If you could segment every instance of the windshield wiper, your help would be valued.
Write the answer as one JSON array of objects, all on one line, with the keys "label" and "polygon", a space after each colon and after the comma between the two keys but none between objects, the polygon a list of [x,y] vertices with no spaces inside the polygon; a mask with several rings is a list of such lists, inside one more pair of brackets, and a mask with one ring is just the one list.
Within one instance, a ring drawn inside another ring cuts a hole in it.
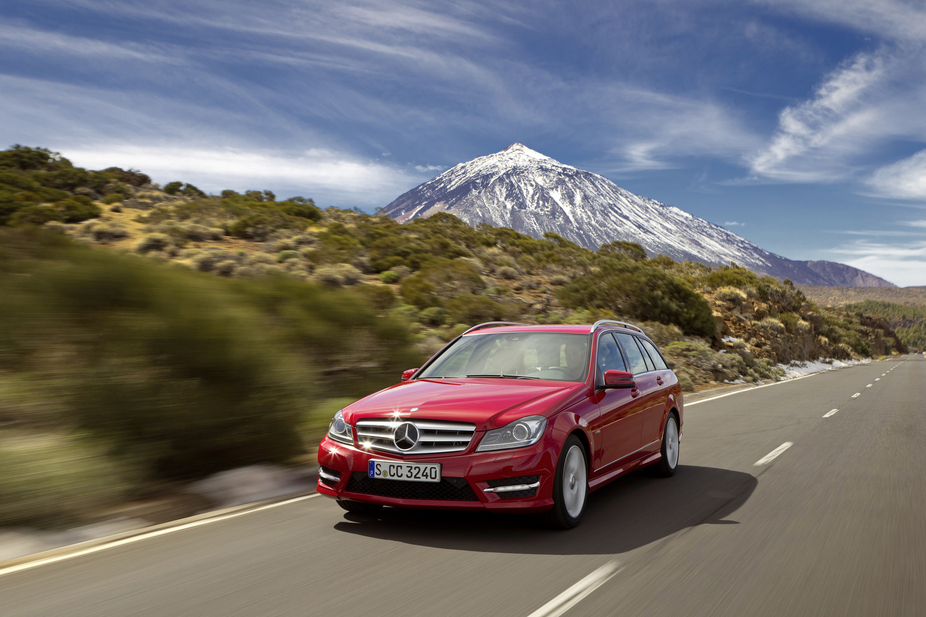
[{"label": "windshield wiper", "polygon": [[533,380],[540,379],[539,377],[531,376],[518,375],[500,374],[469,374],[465,376],[468,378],[492,378],[515,379],[529,379]]}]

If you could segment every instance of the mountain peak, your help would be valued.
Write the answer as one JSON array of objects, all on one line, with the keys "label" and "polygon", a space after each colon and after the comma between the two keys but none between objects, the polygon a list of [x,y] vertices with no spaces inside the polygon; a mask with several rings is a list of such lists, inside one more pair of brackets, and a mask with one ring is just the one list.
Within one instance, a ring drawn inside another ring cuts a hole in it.
[{"label": "mountain peak", "polygon": [[[821,265],[810,267],[807,262],[792,261],[766,251],[731,232],[679,209],[630,193],[602,176],[566,165],[516,142],[501,151],[461,163],[399,197],[380,212],[402,223],[417,218],[425,218],[442,212],[451,214],[474,226],[484,223],[499,227],[508,227],[538,239],[550,231],[591,250],[617,240],[640,243],[649,255],[664,254],[678,261],[693,261],[709,264],[727,264],[735,262],[755,272],[790,279],[796,283],[829,285],[850,279],[851,267],[844,271]],[[888,284],[859,279],[849,284]]]}]

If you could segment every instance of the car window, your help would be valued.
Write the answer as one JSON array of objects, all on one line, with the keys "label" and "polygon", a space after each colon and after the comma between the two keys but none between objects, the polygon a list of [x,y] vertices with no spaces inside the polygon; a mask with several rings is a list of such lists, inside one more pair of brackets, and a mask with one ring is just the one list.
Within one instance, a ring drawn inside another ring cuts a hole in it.
[{"label": "car window", "polygon": [[597,368],[599,377],[603,378],[604,371],[609,370],[615,370],[626,371],[627,369],[623,358],[615,341],[610,333],[604,333],[599,340],[597,355]]},{"label": "car window", "polygon": [[642,347],[641,343],[642,341],[637,337],[633,337],[635,341],[640,349],[644,359],[648,371],[652,371],[655,370],[655,366],[649,355],[646,350]]},{"label": "car window", "polygon": [[649,354],[657,370],[667,370],[668,368],[664,360],[656,347],[649,341],[638,337],[638,340]]},{"label": "car window", "polygon": [[630,366],[630,372],[637,374],[646,372],[648,369],[642,353],[635,341],[635,337],[628,334],[620,333],[615,333],[615,337],[618,339],[628,361]]},{"label": "car window", "polygon": [[502,376],[565,381],[583,381],[588,374],[590,336],[581,334],[532,332],[486,333],[464,336],[426,368],[416,375],[415,379],[440,378],[458,378],[477,375],[482,376]]}]

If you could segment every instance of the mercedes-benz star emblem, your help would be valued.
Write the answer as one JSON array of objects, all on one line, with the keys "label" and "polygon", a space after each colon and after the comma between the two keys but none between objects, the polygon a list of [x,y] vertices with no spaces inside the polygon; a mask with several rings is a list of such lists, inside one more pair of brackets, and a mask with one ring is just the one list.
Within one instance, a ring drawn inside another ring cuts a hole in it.
[{"label": "mercedes-benz star emblem", "polygon": [[416,444],[419,438],[419,433],[417,427],[413,424],[409,422],[405,422],[396,429],[393,439],[397,448],[403,451],[407,451],[413,448]]}]

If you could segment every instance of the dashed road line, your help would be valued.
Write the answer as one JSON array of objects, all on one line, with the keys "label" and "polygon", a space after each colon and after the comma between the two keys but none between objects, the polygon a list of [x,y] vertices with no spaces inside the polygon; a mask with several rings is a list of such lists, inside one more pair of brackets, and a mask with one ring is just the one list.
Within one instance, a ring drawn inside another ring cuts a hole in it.
[{"label": "dashed road line", "polygon": [[793,445],[793,442],[785,442],[765,456],[758,460],[753,466],[761,466],[769,463],[780,455]]},{"label": "dashed road line", "polygon": [[876,382],[881,380],[879,379],[881,378],[876,378],[875,380]]},{"label": "dashed road line", "polygon": [[851,398],[855,398],[859,397],[861,393],[857,393],[853,394]]},{"label": "dashed road line", "polygon": [[623,569],[618,561],[612,561],[597,569],[529,615],[529,617],[559,617],[581,601]]},{"label": "dashed road line", "polygon": [[821,417],[826,418],[827,418],[832,416],[838,412],[840,410],[836,409],[833,409],[828,412]]},{"label": "dashed road line", "polygon": [[873,384],[868,384],[867,383],[866,388],[869,388],[873,386]]}]

